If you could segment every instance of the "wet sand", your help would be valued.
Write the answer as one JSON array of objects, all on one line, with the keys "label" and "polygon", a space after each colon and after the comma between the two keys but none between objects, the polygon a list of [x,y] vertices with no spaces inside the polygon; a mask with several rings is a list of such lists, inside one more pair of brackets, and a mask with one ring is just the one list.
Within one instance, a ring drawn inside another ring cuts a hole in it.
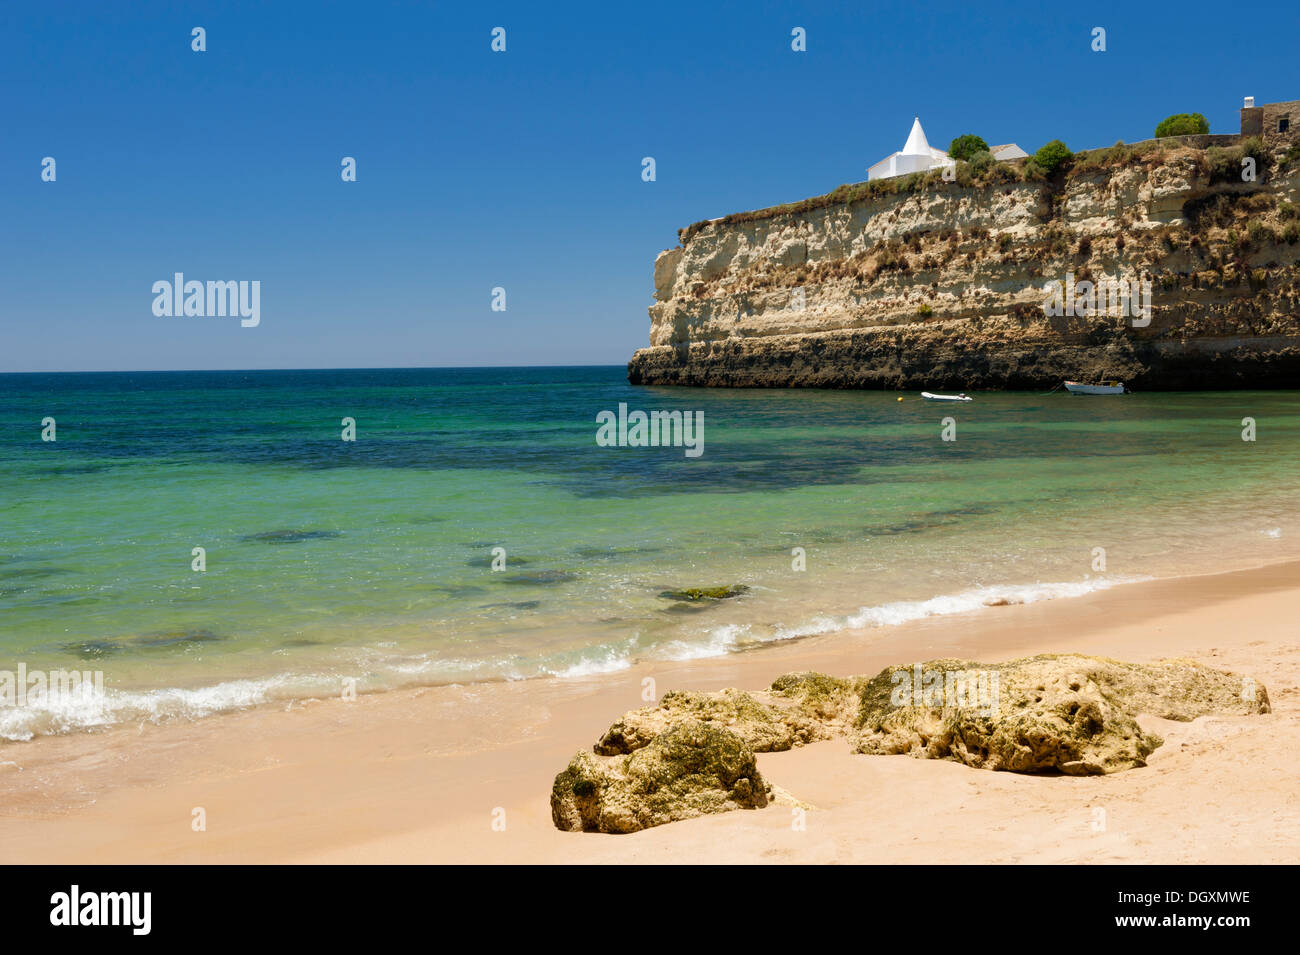
[{"label": "wet sand", "polygon": [[[932,863],[1092,862],[1175,863],[1295,862],[1300,845],[1300,561],[1243,571],[1131,584],[1081,597],[923,620],[892,628],[842,632],[709,660],[648,664],[601,676],[397,690],[359,697],[273,705],[187,722],[136,725],[0,746],[0,860],[10,863],[393,862],[811,862]],[[767,779],[811,807],[800,821],[787,804],[700,818],[622,836],[558,832],[551,823],[548,799],[553,776],[625,711],[642,705],[643,679],[652,678],[658,693],[675,688],[764,687],[780,673],[811,668],[840,675],[873,674],[888,665],[947,656],[989,661],[1067,650],[1137,661],[1180,656],[1253,676],[1268,688],[1274,712],[1254,717],[1206,717],[1184,725],[1145,717],[1142,724],[1166,737],[1145,768],[1099,777],[1040,777],[976,770],[950,762],[851,754],[841,740],[758,757]],[[195,831],[195,809],[202,809],[207,829]]]}]

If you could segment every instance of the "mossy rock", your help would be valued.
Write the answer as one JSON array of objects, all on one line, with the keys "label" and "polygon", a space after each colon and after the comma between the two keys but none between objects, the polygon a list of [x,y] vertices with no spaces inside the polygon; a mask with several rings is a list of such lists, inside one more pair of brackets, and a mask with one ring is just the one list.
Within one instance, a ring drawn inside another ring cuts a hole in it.
[{"label": "mossy rock", "polygon": [[[1074,654],[1049,654],[992,665],[946,658],[908,667],[888,667],[861,687],[856,725],[850,735],[856,752],[871,754],[906,754],[924,758],[952,759],[974,767],[1022,772],[1060,772],[1073,775],[1103,774],[1141,766],[1162,740],[1141,730],[1136,718],[1141,713],[1182,721],[1213,713],[1269,713],[1267,691],[1238,676],[1187,661],[1136,664]],[[912,696],[919,668],[922,681],[920,695]],[[977,684],[993,690],[991,696],[974,691]]]},{"label": "mossy rock", "polygon": [[665,591],[658,594],[662,598],[683,601],[721,600],[739,596],[750,591],[746,585],[732,585],[723,587],[691,588],[675,591]]},{"label": "mossy rock", "polygon": [[808,717],[824,724],[836,724],[856,720],[861,692],[867,680],[857,677],[840,678],[814,671],[804,671],[784,674],[772,682],[770,689],[775,696],[790,700]]},{"label": "mossy rock", "polygon": [[745,691],[727,689],[716,693],[673,691],[667,692],[657,705],[628,712],[605,733],[593,748],[596,753],[609,756],[634,752],[645,746],[672,726],[687,720],[726,729],[739,735],[756,752],[784,751],[817,739],[829,738],[830,734],[795,707],[775,705]]},{"label": "mossy rock", "polygon": [[1140,766],[1163,741],[1138,726],[1139,713],[1184,721],[1210,714],[1242,715],[1271,712],[1267,690],[1250,679],[1181,659],[1142,665],[1075,654],[1047,654],[992,665],[949,658],[885,669],[874,677],[839,678],[816,672],[784,673],[765,691],[669,692],[658,705],[631,711],[611,726],[591,751],[579,752],[555,779],[551,800],[554,825],[563,830],[629,832],[692,816],[768,805],[773,791],[759,776],[754,753],[778,751],[822,739],[845,737],[856,752],[954,760],[973,767],[1029,773],[1102,774]]},{"label": "mossy rock", "polygon": [[753,749],[736,733],[689,719],[668,729],[628,756],[603,757],[584,751],[577,753],[566,769],[555,777],[551,798],[553,823],[561,830],[627,833],[705,814],[766,807],[772,792],[758,771]]}]

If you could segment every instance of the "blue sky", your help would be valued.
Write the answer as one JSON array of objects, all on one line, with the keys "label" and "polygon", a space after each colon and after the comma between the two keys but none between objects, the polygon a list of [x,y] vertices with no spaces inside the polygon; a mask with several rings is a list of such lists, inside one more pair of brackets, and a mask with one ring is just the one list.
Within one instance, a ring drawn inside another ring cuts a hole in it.
[{"label": "blue sky", "polygon": [[[647,340],[653,258],[692,221],[802,198],[866,177],[865,167],[901,147],[916,114],[936,147],[967,131],[1032,150],[1055,137],[1078,149],[1142,139],[1170,112],[1201,111],[1216,132],[1236,132],[1243,94],[1265,102],[1300,98],[1296,54],[1300,6],[1176,3],[980,3],[475,4],[95,3],[4,4],[0,27],[0,371],[419,366],[622,363]],[[179,270],[189,279],[261,281],[261,325],[243,329],[236,318],[156,318],[151,285]],[[343,156],[357,158],[358,182],[340,181]],[[506,28],[506,53],[491,52],[491,29]],[[807,29],[807,53],[789,48],[796,25]],[[57,161],[57,182],[41,182],[41,159]],[[190,50],[194,26],[206,28],[207,52]],[[1107,30],[1107,52],[1089,48],[1096,25]],[[657,181],[641,181],[643,156],[656,159]],[[489,308],[495,286],[507,289],[507,311]]]}]

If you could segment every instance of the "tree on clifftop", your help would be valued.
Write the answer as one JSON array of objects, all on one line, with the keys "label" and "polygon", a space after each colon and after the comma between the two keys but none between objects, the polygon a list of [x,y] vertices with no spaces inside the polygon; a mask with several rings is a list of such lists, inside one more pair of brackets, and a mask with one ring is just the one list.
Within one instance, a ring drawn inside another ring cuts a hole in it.
[{"label": "tree on clifftop", "polygon": [[973,134],[964,134],[952,140],[948,152],[950,157],[955,160],[969,161],[976,153],[989,150],[989,146],[983,138]]},{"label": "tree on clifftop", "polygon": [[1045,174],[1050,176],[1060,167],[1073,158],[1073,154],[1061,140],[1052,140],[1040,148],[1032,158],[1033,164]]},{"label": "tree on clifftop", "polygon": [[1183,113],[1171,115],[1159,123],[1155,129],[1155,138],[1184,135],[1207,134],[1209,130],[1209,123],[1201,113]]}]

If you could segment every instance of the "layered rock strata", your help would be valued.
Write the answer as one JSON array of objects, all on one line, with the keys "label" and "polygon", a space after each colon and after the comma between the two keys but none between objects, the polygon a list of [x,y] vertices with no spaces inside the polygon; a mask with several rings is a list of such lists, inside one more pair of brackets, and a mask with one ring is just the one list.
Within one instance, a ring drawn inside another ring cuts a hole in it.
[{"label": "layered rock strata", "polygon": [[[935,172],[845,187],[804,202],[693,225],[680,233],[681,244],[660,254],[655,263],[649,347],[635,353],[627,369],[632,384],[852,388],[1044,388],[1065,380],[1123,380],[1136,389],[1300,387],[1300,147],[1279,143],[1203,148],[1158,143],[1082,153],[1068,170],[1047,178],[1012,162],[975,172],[962,163],[952,183]],[[1150,311],[1131,316],[1116,299],[1050,315],[1045,286],[1106,289],[1121,280],[1149,290]]]}]

